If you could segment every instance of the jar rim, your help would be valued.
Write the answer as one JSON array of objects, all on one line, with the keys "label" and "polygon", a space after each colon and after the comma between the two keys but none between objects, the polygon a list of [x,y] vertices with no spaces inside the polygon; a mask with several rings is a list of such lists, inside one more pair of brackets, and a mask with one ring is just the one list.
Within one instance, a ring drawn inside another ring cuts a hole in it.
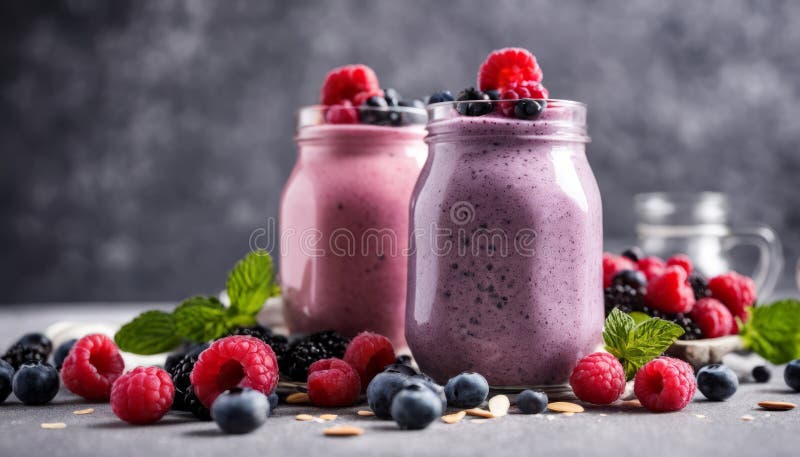
[{"label": "jar rim", "polygon": [[[301,107],[296,111],[297,129],[311,126],[328,125],[369,125],[396,128],[417,125],[424,125],[428,120],[426,108],[403,106],[383,107],[361,106],[357,107],[336,105],[322,105],[318,104]],[[328,115],[332,110],[352,110],[356,115],[352,122],[344,122],[340,123],[330,122]],[[373,123],[361,122],[361,113],[372,113],[386,118],[386,122]],[[389,118],[388,113],[398,113],[396,117]]]}]

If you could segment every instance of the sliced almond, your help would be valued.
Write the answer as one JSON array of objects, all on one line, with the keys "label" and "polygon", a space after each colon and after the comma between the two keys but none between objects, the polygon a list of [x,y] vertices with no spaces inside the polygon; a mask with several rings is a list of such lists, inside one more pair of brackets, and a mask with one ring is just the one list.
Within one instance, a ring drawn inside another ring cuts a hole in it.
[{"label": "sliced almond", "polygon": [[635,399],[631,400],[628,400],[620,402],[622,406],[629,407],[641,407],[643,406],[640,401],[641,400]]},{"label": "sliced almond", "polygon": [[95,409],[93,408],[89,408],[80,410],[73,411],[74,416],[75,415],[84,415],[91,414],[95,412]]},{"label": "sliced almond", "polygon": [[62,422],[59,422],[55,423],[41,423],[40,426],[43,429],[62,429],[66,428],[66,424]]},{"label": "sliced almond", "polygon": [[559,413],[564,416],[569,417],[573,416],[576,413],[572,412],[562,412],[564,413]]},{"label": "sliced almond", "polygon": [[466,411],[459,411],[459,412],[443,416],[442,417],[442,421],[449,424],[454,424],[461,421],[466,415]]},{"label": "sliced almond", "polygon": [[307,393],[298,392],[288,395],[286,398],[286,403],[293,404],[303,404],[310,403],[309,397]]},{"label": "sliced almond", "polygon": [[334,420],[339,416],[335,414],[323,414],[319,416],[319,418],[325,421],[330,421]]},{"label": "sliced almond", "polygon": [[740,419],[744,421],[753,421],[754,419],[754,417],[750,415],[745,415],[740,418]]},{"label": "sliced almond", "polygon": [[757,404],[762,408],[767,410],[776,411],[787,411],[795,408],[797,405],[793,403],[788,402],[776,401],[762,401]]},{"label": "sliced almond", "polygon": [[488,406],[489,410],[494,417],[501,417],[507,415],[510,407],[510,402],[509,398],[505,395],[497,395],[488,400]]},{"label": "sliced almond", "polygon": [[369,410],[361,410],[357,411],[357,413],[358,416],[365,416],[363,417],[375,416],[375,414],[373,411]]},{"label": "sliced almond", "polygon": [[324,434],[327,436],[356,436],[364,434],[364,429],[359,427],[342,425],[343,426],[337,426],[324,429]]},{"label": "sliced almond", "polygon": [[695,417],[699,419],[703,419],[707,417],[706,416],[701,414],[695,414]]},{"label": "sliced almond", "polygon": [[295,416],[295,419],[298,421],[310,421],[314,419],[312,415],[308,414],[299,414]]},{"label": "sliced almond", "polygon": [[490,419],[495,417],[490,411],[480,408],[474,408],[464,411],[467,415]]},{"label": "sliced almond", "polygon": [[577,404],[569,402],[553,402],[548,404],[547,408],[551,411],[566,413],[564,412],[580,413],[585,411],[583,407]]}]

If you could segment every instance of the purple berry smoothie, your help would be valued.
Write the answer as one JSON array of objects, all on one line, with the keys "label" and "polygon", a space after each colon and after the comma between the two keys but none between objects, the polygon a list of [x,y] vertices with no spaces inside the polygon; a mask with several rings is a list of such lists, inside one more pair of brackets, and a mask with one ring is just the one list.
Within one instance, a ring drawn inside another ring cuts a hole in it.
[{"label": "purple berry smoothie", "polygon": [[423,125],[396,127],[357,124],[307,126],[300,128],[297,136],[298,161],[283,191],[280,208],[281,262],[281,283],[285,303],[284,313],[289,331],[305,333],[332,329],[351,337],[361,331],[369,330],[387,336],[397,348],[405,348],[404,329],[406,295],[409,204],[411,193],[427,154]]},{"label": "purple berry smoothie", "polygon": [[482,373],[493,387],[564,385],[578,360],[592,351],[601,340],[603,317],[602,278],[602,209],[599,191],[585,153],[585,106],[579,103],[553,100],[537,120],[521,120],[493,115],[477,117],[458,116],[447,104],[440,108],[450,113],[439,117],[435,107],[428,127],[429,156],[414,192],[412,203],[412,254],[409,260],[409,297],[406,319],[406,339],[421,369],[441,383],[466,369]]}]

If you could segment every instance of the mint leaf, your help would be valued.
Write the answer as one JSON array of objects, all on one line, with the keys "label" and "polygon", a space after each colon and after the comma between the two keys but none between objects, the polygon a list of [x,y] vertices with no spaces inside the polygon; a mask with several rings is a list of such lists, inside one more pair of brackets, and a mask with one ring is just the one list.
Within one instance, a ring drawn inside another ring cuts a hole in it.
[{"label": "mint leaf", "polygon": [[265,252],[250,252],[247,256],[238,262],[229,274],[227,282],[227,290],[231,305],[231,314],[255,314],[260,310],[267,298],[280,294],[279,286],[274,282],[272,258]]},{"label": "mint leaf", "polygon": [[160,311],[148,311],[143,313],[130,322],[126,324],[116,333],[114,338],[117,345],[122,351],[143,355],[151,355],[167,351],[174,348],[180,344],[181,340],[176,333],[175,320],[171,314]]},{"label": "mint leaf", "polygon": [[635,375],[636,371],[647,363],[660,355],[685,332],[681,327],[674,323],[657,318],[649,318],[638,323],[630,316],[615,308],[607,317],[603,333],[603,337],[607,351],[619,359],[625,369],[626,379],[631,380]]},{"label": "mint leaf", "polygon": [[785,299],[769,304],[749,308],[749,318],[747,322],[740,325],[740,334],[746,348],[757,353],[773,364],[779,365],[800,357],[800,301],[792,299]]},{"label": "mint leaf", "polygon": [[224,335],[227,329],[226,324],[226,309],[216,297],[209,297],[195,296],[184,301],[174,310],[175,329],[178,335],[182,337],[198,343],[206,342]]}]

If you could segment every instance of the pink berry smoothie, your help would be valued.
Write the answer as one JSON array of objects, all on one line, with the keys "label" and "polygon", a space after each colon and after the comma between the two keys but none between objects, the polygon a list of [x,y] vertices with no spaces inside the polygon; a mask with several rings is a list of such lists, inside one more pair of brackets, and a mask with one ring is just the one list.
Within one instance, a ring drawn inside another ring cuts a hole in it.
[{"label": "pink berry smoothie", "polygon": [[537,120],[523,120],[495,115],[474,117],[460,116],[450,107],[442,107],[455,114],[432,118],[428,124],[429,156],[415,190],[412,205],[412,255],[409,260],[409,297],[406,321],[406,338],[421,369],[441,383],[467,369],[483,374],[492,386],[547,386],[564,384],[579,359],[593,351],[600,341],[603,318],[602,275],[602,207],[598,188],[586,156],[585,106],[575,102],[552,100]]},{"label": "pink berry smoothie", "polygon": [[406,297],[409,204],[412,191],[427,154],[424,125],[390,126],[358,124],[326,124],[301,127],[297,133],[298,159],[282,194],[279,221],[281,240],[281,282],[285,302],[284,313],[290,331],[305,333],[332,329],[351,337],[366,329],[387,336],[398,349],[406,347],[404,328]]}]

